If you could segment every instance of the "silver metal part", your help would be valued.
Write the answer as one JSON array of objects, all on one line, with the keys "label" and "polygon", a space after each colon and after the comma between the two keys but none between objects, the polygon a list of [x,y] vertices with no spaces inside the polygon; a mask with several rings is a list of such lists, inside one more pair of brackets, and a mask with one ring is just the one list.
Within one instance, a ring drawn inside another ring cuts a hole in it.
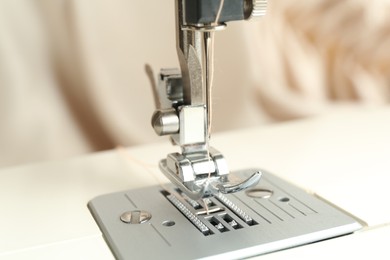
[{"label": "silver metal part", "polygon": [[120,217],[120,220],[125,223],[132,224],[141,224],[145,223],[150,220],[152,216],[149,212],[141,210],[135,210],[133,211],[127,211],[123,213]]},{"label": "silver metal part", "polygon": [[259,171],[254,172],[251,176],[244,180],[238,178],[238,182],[234,182],[229,179],[229,173],[227,170],[227,165],[225,159],[216,150],[211,148],[210,151],[210,158],[207,154],[197,153],[199,154],[193,153],[187,156],[177,153],[169,154],[166,160],[162,160],[159,165],[161,170],[166,176],[167,178],[184,192],[192,199],[197,200],[203,197],[207,197],[221,193],[225,194],[240,191],[253,186],[257,184],[260,180],[262,173]]},{"label": "silver metal part", "polygon": [[164,135],[168,135],[177,134],[179,131],[179,118],[174,108],[169,108],[171,109],[164,109],[156,110],[152,117],[152,125],[157,135],[161,136]]},{"label": "silver metal part", "polygon": [[[207,24],[186,25],[183,0],[176,0],[176,12],[177,52],[180,65],[180,71],[176,69],[162,69],[159,75],[157,87],[155,91],[157,109],[152,118],[152,126],[158,135],[171,135],[172,142],[181,147],[181,153],[170,154],[160,164],[160,168],[168,178],[192,199],[197,199],[219,193],[232,193],[256,185],[261,177],[261,173],[254,173],[249,179],[231,183],[228,177],[229,171],[226,161],[223,156],[209,145],[211,118],[211,92],[214,66],[213,61],[214,32],[223,29],[226,25],[217,21],[223,6],[224,1],[221,1],[215,22]],[[256,10],[258,4],[256,0],[246,6],[251,10]]]},{"label": "silver metal part", "polygon": [[217,198],[228,208],[231,210],[238,216],[248,224],[252,224],[253,223],[253,219],[246,213],[235,204],[231,201],[225,196],[221,194],[218,194]]},{"label": "silver metal part", "polygon": [[183,102],[183,96],[182,79],[180,70],[173,68],[165,68],[160,70],[160,72],[158,80],[157,89],[153,90],[157,93],[157,109],[166,109],[174,107]]},{"label": "silver metal part", "polygon": [[266,15],[267,10],[268,0],[247,0],[244,2],[246,11],[245,13],[246,17],[245,18],[246,20],[250,20],[261,17],[265,15]]},{"label": "silver metal part", "polygon": [[237,183],[235,184],[231,182],[223,183],[221,182],[217,184],[217,191],[220,193],[225,194],[238,192],[254,186],[258,183],[261,177],[261,172],[257,172],[253,173],[251,177],[249,177],[246,181]]},{"label": "silver metal part", "polygon": [[[106,241],[117,259],[244,259],[249,257],[308,244],[327,239],[336,239],[340,236],[354,232],[362,227],[354,218],[320,199],[262,170],[263,174],[261,183],[252,189],[273,191],[268,198],[263,197],[255,198],[248,196],[246,192],[215,196],[201,200],[192,201],[185,193],[170,184],[165,187],[156,186],[105,195],[93,199],[88,205],[103,234]],[[141,209],[149,212],[154,215],[146,224],[138,225],[133,225],[125,223],[118,217],[125,211],[133,212]],[[259,169],[251,169],[243,171],[235,172],[229,174],[241,178],[247,178]]]},{"label": "silver metal part", "polygon": [[253,198],[259,198],[257,199],[264,198],[268,198],[272,196],[273,192],[272,190],[263,189],[259,189],[253,188],[254,189],[249,189],[246,191],[246,195]]},{"label": "silver metal part", "polygon": [[173,195],[168,195],[167,198],[176,208],[182,212],[184,216],[192,222],[202,233],[206,235],[210,234],[210,229],[193,213],[182,203]]},{"label": "silver metal part", "polygon": [[179,108],[180,122],[180,144],[183,146],[199,144],[204,144],[206,141],[206,129],[204,123],[206,119],[206,109],[204,105],[200,105],[196,106],[183,106]]}]

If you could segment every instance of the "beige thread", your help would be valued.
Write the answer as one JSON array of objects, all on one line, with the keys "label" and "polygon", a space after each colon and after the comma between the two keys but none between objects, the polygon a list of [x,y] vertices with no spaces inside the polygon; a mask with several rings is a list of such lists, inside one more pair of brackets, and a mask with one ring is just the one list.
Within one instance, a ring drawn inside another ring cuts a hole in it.
[{"label": "beige thread", "polygon": [[127,149],[122,146],[117,146],[115,149],[121,156],[127,160],[136,164],[144,168],[149,175],[154,178],[160,187],[165,190],[168,190],[166,186],[156,175],[151,169],[154,168],[154,169],[159,167],[155,164],[148,163],[140,160],[134,157],[129,153]]}]

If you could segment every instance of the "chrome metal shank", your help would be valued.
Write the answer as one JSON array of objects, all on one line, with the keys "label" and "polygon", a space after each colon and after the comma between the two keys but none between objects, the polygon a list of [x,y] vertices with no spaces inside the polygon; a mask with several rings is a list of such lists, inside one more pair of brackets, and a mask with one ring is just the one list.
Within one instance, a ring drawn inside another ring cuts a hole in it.
[{"label": "chrome metal shank", "polygon": [[[223,29],[226,25],[218,22],[220,12],[216,14],[215,22],[204,24],[187,24],[184,9],[186,0],[176,0],[176,23],[177,51],[181,72],[174,69],[165,69],[160,72],[158,88],[155,92],[158,99],[156,102],[159,106],[152,118],[152,125],[158,135],[170,135],[173,143],[181,147],[181,153],[172,153],[160,162],[160,168],[167,177],[192,199],[198,199],[220,193],[232,193],[257,184],[261,176],[259,172],[255,173],[247,180],[234,183],[229,182],[229,171],[226,161],[221,153],[209,146],[211,115],[211,88],[213,73],[213,43],[214,31]],[[219,11],[223,9],[223,1],[221,1]]]}]

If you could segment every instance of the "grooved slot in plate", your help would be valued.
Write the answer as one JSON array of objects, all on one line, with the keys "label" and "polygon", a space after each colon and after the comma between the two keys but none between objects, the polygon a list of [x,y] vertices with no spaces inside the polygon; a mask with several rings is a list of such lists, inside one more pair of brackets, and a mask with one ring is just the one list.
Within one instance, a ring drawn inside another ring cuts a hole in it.
[{"label": "grooved slot in plate", "polygon": [[223,220],[227,223],[234,229],[240,229],[244,227],[241,225],[228,214],[227,215],[226,213],[221,216]]},{"label": "grooved slot in plate", "polygon": [[[253,192],[249,192],[250,196],[243,192],[236,193],[232,195],[221,195],[194,203],[172,185],[167,185],[167,190],[161,191],[161,186],[156,186],[104,195],[98,197],[89,202],[88,206],[115,257],[121,259],[171,259],[174,251],[174,257],[180,259],[216,258],[223,259],[233,258],[240,259],[336,237],[354,232],[362,227],[354,218],[299,188],[284,181],[269,173],[262,171],[263,176]],[[143,211],[150,212],[151,218],[145,224],[128,224],[121,221],[120,216],[126,211]],[[243,180],[259,169],[251,169],[232,173]],[[271,191],[265,196],[258,191]],[[205,202],[208,206],[209,214],[205,213]]]},{"label": "grooved slot in plate", "polygon": [[212,226],[213,225],[218,231],[222,232],[226,232],[230,230],[221,222],[215,217],[212,217],[208,219]]},{"label": "grooved slot in plate", "polygon": [[195,214],[180,200],[174,195],[166,191],[162,191],[162,192],[167,199],[187,218],[191,223],[205,235],[209,235],[213,234],[209,227],[207,227],[203,221]]}]

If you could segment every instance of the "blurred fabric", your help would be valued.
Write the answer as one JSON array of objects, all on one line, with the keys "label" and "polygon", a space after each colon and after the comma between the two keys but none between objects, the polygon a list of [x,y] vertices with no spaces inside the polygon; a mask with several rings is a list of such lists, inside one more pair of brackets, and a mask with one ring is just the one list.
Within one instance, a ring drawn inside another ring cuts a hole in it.
[{"label": "blurred fabric", "polygon": [[[151,64],[156,74],[161,67],[178,67],[175,46],[174,1],[95,0],[91,1],[61,0],[0,0],[0,167],[37,161],[58,159],[111,148],[119,145],[130,146],[161,140],[154,133],[149,121],[154,110],[152,90],[144,69],[146,64]],[[228,25],[227,29],[216,34],[216,66],[213,102],[213,132],[221,131],[310,116],[361,106],[384,106],[390,101],[390,3],[385,0],[325,0],[283,1],[270,1],[269,15],[257,22],[235,22]]]}]

